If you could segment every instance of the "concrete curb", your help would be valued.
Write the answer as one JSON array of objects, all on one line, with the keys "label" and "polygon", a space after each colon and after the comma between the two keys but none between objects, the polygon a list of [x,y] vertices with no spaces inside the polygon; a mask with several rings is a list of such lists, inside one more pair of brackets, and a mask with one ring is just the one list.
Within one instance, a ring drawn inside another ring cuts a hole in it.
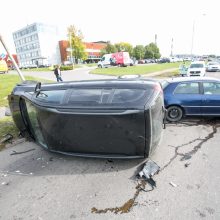
[{"label": "concrete curb", "polygon": [[168,69],[161,71],[153,72],[151,73],[140,75],[145,77],[150,76],[151,77],[152,76],[156,76],[164,74],[169,72],[172,71],[178,70],[178,68],[170,68],[172,69]]}]

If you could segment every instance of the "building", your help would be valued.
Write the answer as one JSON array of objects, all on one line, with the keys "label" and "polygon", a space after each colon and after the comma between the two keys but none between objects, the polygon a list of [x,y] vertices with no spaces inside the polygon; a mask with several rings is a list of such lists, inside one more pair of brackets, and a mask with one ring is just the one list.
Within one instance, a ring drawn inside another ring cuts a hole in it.
[{"label": "building", "polygon": [[100,41],[98,42],[93,42],[89,43],[85,42],[84,43],[86,49],[85,49],[88,55],[87,63],[88,62],[98,62],[101,58],[101,53],[100,55],[101,50],[105,48],[107,44],[107,42]]},{"label": "building", "polygon": [[[97,42],[93,42],[87,43],[89,42],[84,42],[85,48],[86,53],[87,51],[88,57],[86,61],[87,62],[91,63],[92,62],[98,62],[101,58],[101,50],[105,48],[107,44],[108,43],[103,41],[99,41]],[[61,58],[61,62],[64,64],[70,62],[71,62],[70,50],[69,41],[65,40],[60,40],[62,41],[59,41],[60,54]]]},{"label": "building", "polygon": [[22,67],[43,66],[57,64],[61,63],[58,41],[58,30],[56,26],[48,25],[41,23],[34,23],[27,26],[13,33],[13,38],[15,46],[19,64]]}]

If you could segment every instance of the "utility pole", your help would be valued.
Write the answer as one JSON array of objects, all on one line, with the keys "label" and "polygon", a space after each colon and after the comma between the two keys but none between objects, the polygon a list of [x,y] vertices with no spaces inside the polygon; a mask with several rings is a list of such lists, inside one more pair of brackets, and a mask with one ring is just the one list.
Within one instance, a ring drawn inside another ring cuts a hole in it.
[{"label": "utility pole", "polygon": [[155,34],[155,44],[157,47],[157,34]]},{"label": "utility pole", "polygon": [[8,55],[13,63],[13,64],[15,67],[22,81],[25,81],[25,79],[18,66],[16,62],[13,57],[9,51],[9,50],[6,45],[3,39],[1,33],[0,35],[0,40],[2,44]]},{"label": "utility pole", "polygon": [[195,19],[193,22],[192,38],[191,49],[191,58],[192,60],[193,52],[193,48],[194,40],[195,26]]}]

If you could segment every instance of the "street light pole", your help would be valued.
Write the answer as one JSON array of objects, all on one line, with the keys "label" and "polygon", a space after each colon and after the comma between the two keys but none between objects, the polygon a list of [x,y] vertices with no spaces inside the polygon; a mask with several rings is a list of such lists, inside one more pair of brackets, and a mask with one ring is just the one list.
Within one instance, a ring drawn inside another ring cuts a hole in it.
[{"label": "street light pole", "polygon": [[192,58],[193,48],[194,40],[195,26],[195,18],[193,21],[192,37],[191,50],[191,60]]}]

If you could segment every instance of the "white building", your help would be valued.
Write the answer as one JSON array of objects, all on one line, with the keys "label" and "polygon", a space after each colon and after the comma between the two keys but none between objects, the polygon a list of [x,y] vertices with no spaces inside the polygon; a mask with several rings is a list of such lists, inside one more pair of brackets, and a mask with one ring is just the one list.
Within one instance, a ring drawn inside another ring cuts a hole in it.
[{"label": "white building", "polygon": [[13,37],[19,64],[22,67],[28,67],[35,66],[60,64],[61,62],[59,47],[58,40],[58,30],[56,26],[47,25],[42,23],[34,23],[23,28],[13,33]]}]

